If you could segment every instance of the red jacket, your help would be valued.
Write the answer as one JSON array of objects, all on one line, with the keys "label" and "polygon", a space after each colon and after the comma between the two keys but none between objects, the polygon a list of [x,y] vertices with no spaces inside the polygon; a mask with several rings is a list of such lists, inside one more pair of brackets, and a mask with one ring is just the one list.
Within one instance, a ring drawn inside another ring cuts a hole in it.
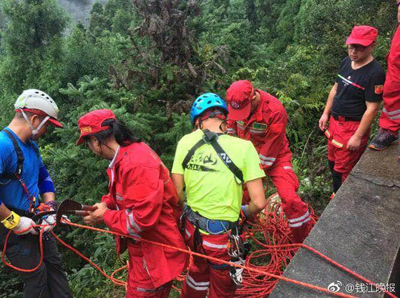
[{"label": "red jacket", "polygon": [[[125,147],[121,147],[115,159],[111,164],[107,172],[110,180],[109,187],[109,194],[102,197],[102,202],[106,203],[109,209],[104,213],[104,222],[111,230],[140,237],[149,240],[185,249],[186,247],[177,226],[178,196],[169,175],[169,172],[160,159],[145,143],[134,143]],[[158,287],[173,279],[186,269],[189,255],[168,248],[138,240],[136,243],[128,242],[129,252],[142,249],[143,261],[155,287]],[[117,239],[118,245],[121,241]]]},{"label": "red jacket", "polygon": [[279,100],[266,92],[259,90],[255,90],[260,93],[261,100],[257,108],[250,116],[249,120],[239,121],[228,120],[228,133],[232,135],[236,135],[240,138],[248,140],[252,142],[260,156],[260,160],[264,170],[268,170],[275,164],[279,162],[291,162],[291,153],[289,149],[289,144],[286,135],[287,114],[283,106]]}]

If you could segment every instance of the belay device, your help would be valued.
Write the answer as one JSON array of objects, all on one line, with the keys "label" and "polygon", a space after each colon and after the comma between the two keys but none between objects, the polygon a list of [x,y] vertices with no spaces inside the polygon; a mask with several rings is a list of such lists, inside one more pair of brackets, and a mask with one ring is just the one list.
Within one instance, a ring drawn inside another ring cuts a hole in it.
[{"label": "belay device", "polygon": [[[244,266],[246,258],[249,252],[251,247],[250,243],[242,239],[241,235],[243,231],[243,227],[246,221],[245,219],[244,222],[237,228],[232,230],[232,232],[229,236],[230,241],[228,248],[228,253],[231,257],[231,262],[240,265]],[[234,283],[238,286],[241,286],[243,280],[242,278],[243,268],[240,268],[231,266],[229,274]]]}]

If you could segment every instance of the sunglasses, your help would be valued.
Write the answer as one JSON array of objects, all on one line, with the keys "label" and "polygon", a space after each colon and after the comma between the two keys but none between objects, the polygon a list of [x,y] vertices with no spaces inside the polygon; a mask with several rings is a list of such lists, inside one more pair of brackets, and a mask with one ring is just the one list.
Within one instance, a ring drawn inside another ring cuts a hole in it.
[{"label": "sunglasses", "polygon": [[355,50],[360,52],[365,51],[365,49],[369,47],[370,46],[354,45],[348,45],[348,49],[351,50]]}]

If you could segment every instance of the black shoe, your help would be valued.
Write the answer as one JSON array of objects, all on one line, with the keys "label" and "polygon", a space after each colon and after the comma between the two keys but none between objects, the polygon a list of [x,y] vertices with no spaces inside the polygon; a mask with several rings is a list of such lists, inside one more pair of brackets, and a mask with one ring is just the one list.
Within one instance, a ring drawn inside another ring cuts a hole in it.
[{"label": "black shoe", "polygon": [[396,135],[389,131],[384,129],[380,129],[378,133],[373,140],[369,146],[369,148],[379,151],[386,149],[389,145],[398,139],[397,135]]}]

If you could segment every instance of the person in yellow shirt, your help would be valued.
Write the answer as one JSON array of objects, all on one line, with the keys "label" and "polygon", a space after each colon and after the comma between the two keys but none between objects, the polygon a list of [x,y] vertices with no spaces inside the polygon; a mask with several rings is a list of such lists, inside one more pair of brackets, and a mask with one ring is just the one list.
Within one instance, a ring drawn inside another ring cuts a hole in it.
[{"label": "person in yellow shirt", "polygon": [[[190,115],[195,131],[185,136],[179,141],[176,151],[172,172],[172,178],[178,193],[182,206],[185,201],[185,209],[182,221],[185,240],[190,249],[197,252],[228,261],[236,261],[243,264],[245,255],[239,232],[239,216],[242,209],[245,216],[249,217],[256,214],[266,207],[266,203],[262,180],[265,175],[260,165],[260,161],[256,150],[250,141],[237,138],[225,134],[227,127],[226,122],[228,111],[226,104],[218,95],[211,93],[205,93],[196,99],[191,109]],[[233,297],[236,289],[236,285],[240,284],[242,271],[223,264],[211,262],[199,257],[194,257],[193,263],[190,268],[183,286],[181,297],[200,298],[206,296],[210,298]],[[241,206],[243,192],[243,183],[247,186],[251,200],[247,206]]]}]

